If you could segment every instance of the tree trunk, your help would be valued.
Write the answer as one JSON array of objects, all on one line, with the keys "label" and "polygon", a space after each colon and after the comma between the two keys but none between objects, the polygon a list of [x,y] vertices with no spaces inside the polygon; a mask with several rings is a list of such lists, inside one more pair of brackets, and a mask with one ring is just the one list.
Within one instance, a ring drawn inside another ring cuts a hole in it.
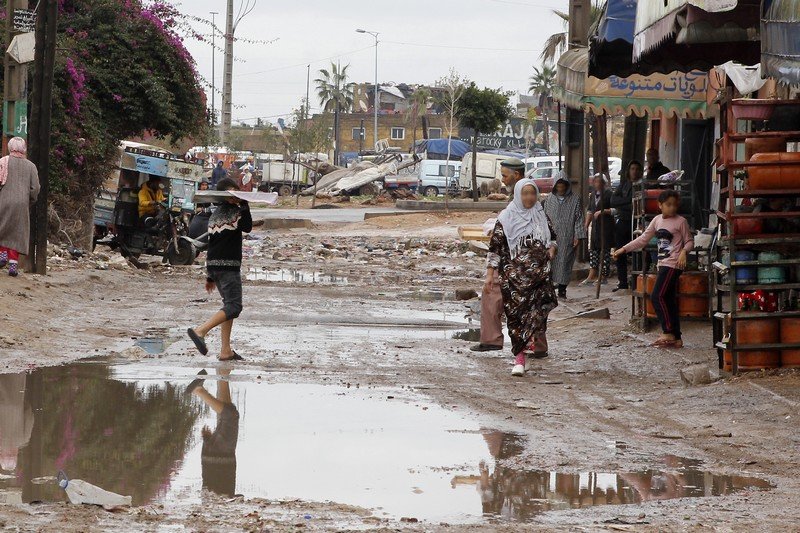
[{"label": "tree trunk", "polygon": [[339,107],[338,100],[335,107],[334,120],[334,164],[339,165],[340,138],[339,131]]},{"label": "tree trunk", "polygon": [[610,182],[608,159],[607,128],[607,117],[605,113],[601,115],[593,115],[592,141],[593,171],[595,174],[602,173],[608,177]]},{"label": "tree trunk", "polygon": [[472,176],[473,198],[474,202],[478,202],[479,200],[480,193],[477,182],[477,143],[479,131],[475,131],[474,133],[472,145],[472,171],[471,169]]},{"label": "tree trunk", "polygon": [[543,141],[544,148],[548,155],[550,154],[550,148],[549,127],[547,113],[543,113]]}]

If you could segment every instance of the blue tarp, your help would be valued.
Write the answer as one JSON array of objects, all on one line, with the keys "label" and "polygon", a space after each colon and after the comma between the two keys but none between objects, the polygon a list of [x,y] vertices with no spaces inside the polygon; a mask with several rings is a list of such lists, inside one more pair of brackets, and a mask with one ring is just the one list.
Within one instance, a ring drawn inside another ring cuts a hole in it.
[{"label": "blue tarp", "polygon": [[[430,158],[430,154],[442,154],[441,159],[445,159],[448,152],[448,139],[430,139],[417,142],[416,153],[428,152]],[[451,158],[460,160],[465,154],[470,152],[471,148],[469,144],[463,141],[453,138],[450,142],[450,150]]]}]

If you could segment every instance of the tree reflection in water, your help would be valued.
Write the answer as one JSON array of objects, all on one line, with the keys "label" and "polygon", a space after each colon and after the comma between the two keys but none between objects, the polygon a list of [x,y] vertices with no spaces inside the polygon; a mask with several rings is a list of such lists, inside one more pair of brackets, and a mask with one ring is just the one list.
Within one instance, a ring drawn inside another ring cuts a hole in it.
[{"label": "tree reflection in water", "polygon": [[183,388],[168,382],[152,385],[114,380],[108,365],[83,363],[59,367],[44,368],[25,375],[24,401],[21,408],[33,410],[33,426],[26,444],[20,446],[15,475],[22,488],[22,500],[26,502],[61,500],[64,493],[53,484],[32,484],[31,479],[54,475],[59,470],[65,470],[70,477],[83,479],[113,492],[132,496],[134,505],[140,505],[164,494],[169,486],[171,474],[177,470],[191,442],[191,431],[202,409],[183,394]]}]

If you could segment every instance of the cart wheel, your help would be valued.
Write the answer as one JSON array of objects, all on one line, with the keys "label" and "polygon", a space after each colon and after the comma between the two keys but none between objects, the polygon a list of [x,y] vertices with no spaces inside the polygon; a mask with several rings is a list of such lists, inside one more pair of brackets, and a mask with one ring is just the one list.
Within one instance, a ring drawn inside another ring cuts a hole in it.
[{"label": "cart wheel", "polygon": [[194,247],[188,242],[184,240],[178,240],[178,249],[176,250],[173,243],[170,244],[167,250],[167,257],[169,264],[174,266],[179,265],[183,265],[185,266],[193,264],[196,254]]},{"label": "cart wheel", "polygon": [[283,185],[278,188],[278,192],[279,196],[291,196],[292,194],[292,187],[288,185]]}]

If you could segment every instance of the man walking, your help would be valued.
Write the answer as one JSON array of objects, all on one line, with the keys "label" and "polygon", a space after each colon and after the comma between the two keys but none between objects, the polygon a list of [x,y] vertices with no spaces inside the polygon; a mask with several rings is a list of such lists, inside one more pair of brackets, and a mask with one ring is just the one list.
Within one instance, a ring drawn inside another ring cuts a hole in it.
[{"label": "man walking", "polygon": [[[504,313],[503,301],[499,276],[495,270],[493,283],[485,285],[481,299],[481,334],[479,344],[473,345],[469,350],[477,352],[499,351],[503,349],[504,339],[502,328],[502,320]],[[512,200],[514,187],[518,181],[524,178],[526,164],[518,158],[510,158],[501,162],[501,172],[503,184],[507,190],[512,191]],[[536,338],[534,356],[546,357],[548,348],[546,336],[542,334],[542,338]],[[488,229],[487,233],[491,236],[496,220],[491,218],[483,227]]]}]

